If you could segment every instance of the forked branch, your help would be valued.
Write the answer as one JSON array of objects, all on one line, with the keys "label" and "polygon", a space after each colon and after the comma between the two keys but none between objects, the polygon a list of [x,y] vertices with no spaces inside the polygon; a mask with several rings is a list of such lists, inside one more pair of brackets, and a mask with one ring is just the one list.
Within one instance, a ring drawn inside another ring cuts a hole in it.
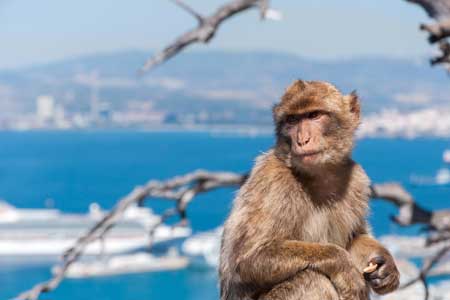
[{"label": "forked branch", "polygon": [[63,279],[67,271],[71,264],[79,259],[88,245],[100,238],[104,238],[130,205],[141,203],[149,197],[174,201],[175,207],[165,211],[158,222],[149,229],[150,242],[153,238],[156,228],[169,218],[178,214],[184,219],[186,207],[195,196],[218,188],[238,186],[242,184],[246,179],[246,175],[237,174],[228,172],[210,172],[200,170],[181,176],[175,177],[166,181],[160,181],[152,180],[143,186],[137,187],[129,194],[118,201],[113,209],[108,213],[93,227],[84,235],[77,240],[72,247],[63,254],[61,266],[51,279],[42,283],[37,284],[31,289],[20,294],[17,299],[37,300],[41,293],[49,292],[57,287]]},{"label": "forked branch", "polygon": [[416,224],[424,224],[427,231],[437,232],[446,235],[450,229],[450,210],[443,210],[431,211],[424,208],[417,204],[412,195],[404,189],[404,187],[398,183],[384,183],[382,184],[373,184],[371,187],[372,193],[371,197],[376,199],[378,198],[395,204],[399,209],[399,214],[392,217],[393,221],[402,226],[408,226]]},{"label": "forked branch", "polygon": [[268,0],[234,0],[218,8],[212,15],[205,17],[202,16],[180,0],[171,0],[195,17],[199,22],[197,27],[184,33],[173,42],[161,51],[157,53],[144,64],[140,71],[142,73],[151,69],[164,62],[180,52],[186,47],[196,43],[208,43],[213,38],[219,27],[224,21],[239,13],[260,5],[262,13],[264,16],[268,5]]}]

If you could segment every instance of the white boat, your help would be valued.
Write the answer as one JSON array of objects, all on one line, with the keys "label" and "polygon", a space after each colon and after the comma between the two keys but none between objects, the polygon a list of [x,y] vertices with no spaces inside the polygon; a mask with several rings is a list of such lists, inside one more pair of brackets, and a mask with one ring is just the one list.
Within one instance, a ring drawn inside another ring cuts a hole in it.
[{"label": "white boat", "polygon": [[190,258],[192,265],[197,266],[204,266],[216,268],[219,264],[220,246],[221,237],[223,229],[221,226],[211,231],[200,233],[188,238],[183,242],[182,247],[182,253]]},{"label": "white boat", "polygon": [[449,184],[450,182],[450,170],[446,168],[441,168],[443,169],[439,169],[435,177],[435,180],[436,184],[443,185]]},{"label": "white boat", "polygon": [[[19,209],[5,202],[0,202],[0,256],[49,256],[60,255],[67,249],[83,234],[100,220],[107,213],[101,210],[97,204],[91,204],[89,212],[85,214],[67,214],[55,209]],[[160,217],[147,208],[135,206],[130,206],[118,221],[116,226],[109,232],[104,240],[98,240],[88,245],[83,253],[90,255],[121,253],[148,246],[149,242],[149,228],[154,224],[160,221]],[[163,224],[155,231],[153,243],[170,242],[184,238],[191,234],[191,229],[184,227],[173,227]]]},{"label": "white boat", "polygon": [[443,161],[448,164],[450,164],[450,149],[448,149],[444,151],[443,156]]},{"label": "white boat", "polygon": [[[74,262],[66,271],[65,276],[69,278],[80,278],[118,275],[134,273],[152,272],[161,271],[176,270],[184,268],[188,266],[189,262],[188,258],[179,255],[177,251],[173,248],[167,255],[158,257],[147,253],[139,253],[124,255],[119,255],[89,262]],[[59,272],[60,268],[61,267],[57,266],[52,269],[53,273]]]}]

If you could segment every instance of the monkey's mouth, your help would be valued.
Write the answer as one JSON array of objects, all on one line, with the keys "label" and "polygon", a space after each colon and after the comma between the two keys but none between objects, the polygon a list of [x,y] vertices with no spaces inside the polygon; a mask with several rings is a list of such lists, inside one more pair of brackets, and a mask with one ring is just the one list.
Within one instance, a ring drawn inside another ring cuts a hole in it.
[{"label": "monkey's mouth", "polygon": [[315,151],[307,151],[299,153],[297,153],[297,156],[301,159],[311,159],[318,155],[322,153],[322,151],[321,150],[317,150]]}]

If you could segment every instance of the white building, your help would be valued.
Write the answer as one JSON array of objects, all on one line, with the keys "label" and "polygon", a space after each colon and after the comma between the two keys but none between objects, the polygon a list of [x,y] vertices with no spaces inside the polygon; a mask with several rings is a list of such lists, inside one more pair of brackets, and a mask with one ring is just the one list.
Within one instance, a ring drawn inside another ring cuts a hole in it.
[{"label": "white building", "polygon": [[55,102],[53,97],[48,95],[42,95],[38,97],[37,96],[36,104],[37,108],[36,111],[37,117],[39,121],[48,121],[53,119],[54,118],[55,110]]}]

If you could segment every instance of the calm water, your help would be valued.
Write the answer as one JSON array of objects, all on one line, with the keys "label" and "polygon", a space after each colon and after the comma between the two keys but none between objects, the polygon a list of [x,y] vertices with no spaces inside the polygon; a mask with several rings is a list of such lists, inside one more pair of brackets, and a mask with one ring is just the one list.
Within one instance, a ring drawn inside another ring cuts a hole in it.
[{"label": "calm water", "polygon": [[[0,133],[0,197],[19,207],[43,207],[47,199],[53,199],[54,206],[64,211],[85,212],[90,202],[97,201],[102,207],[110,208],[116,200],[130,191],[135,185],[143,183],[152,178],[164,179],[200,168],[244,172],[251,167],[254,157],[271,146],[273,141],[271,137],[243,137],[215,136],[205,133],[93,132],[5,133]],[[440,208],[449,207],[450,188],[446,186],[413,187],[409,182],[411,175],[433,176],[442,165],[442,151],[450,146],[450,140],[399,140],[372,139],[359,141],[355,151],[355,159],[362,164],[374,182],[399,181],[405,184],[423,206],[430,208]],[[44,298],[71,300],[94,299],[218,299],[215,271],[193,269],[178,271],[79,280],[66,280],[55,292]],[[7,299],[14,296],[19,292],[50,276],[49,263],[22,264],[8,261],[0,263],[0,299]],[[211,229],[222,223],[230,207],[233,190],[228,189],[201,196],[191,205],[188,211],[195,231]],[[413,234],[417,228],[401,228],[388,222],[389,216],[396,213],[395,207],[381,201],[373,201],[370,220],[376,234],[394,233]],[[155,202],[151,205],[158,212],[168,204]]]}]

